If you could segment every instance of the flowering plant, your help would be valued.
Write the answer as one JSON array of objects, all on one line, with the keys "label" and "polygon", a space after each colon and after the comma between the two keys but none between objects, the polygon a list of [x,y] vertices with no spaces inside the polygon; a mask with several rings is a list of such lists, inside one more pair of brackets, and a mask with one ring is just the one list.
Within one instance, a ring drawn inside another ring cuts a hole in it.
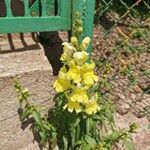
[{"label": "flowering plant", "polygon": [[63,44],[64,48],[64,52],[61,57],[61,59],[64,64],[59,73],[58,78],[54,83],[54,87],[58,93],[59,93],[63,92],[66,98],[65,104],[63,107],[64,111],[66,108],[71,114],[74,110],[77,113],[85,113],[89,115],[94,114],[100,109],[99,105],[97,101],[98,97],[97,93],[90,93],[88,92],[90,88],[94,85],[94,83],[98,81],[98,77],[95,75],[93,70],[95,67],[95,65],[93,61],[87,62],[88,59],[89,61],[89,55],[86,51],[90,43],[90,38],[88,37],[84,38],[81,44],[79,45],[78,39],[76,37],[72,37],[70,43],[64,42]]},{"label": "flowering plant", "polygon": [[[64,65],[59,72],[57,80],[55,81],[53,85],[57,93],[54,99],[55,105],[50,110],[48,114],[43,117],[40,112],[38,107],[32,105],[28,102],[28,98],[30,95],[27,89],[23,89],[20,85],[18,81],[16,81],[15,86],[17,93],[19,93],[20,110],[20,118],[22,122],[32,118],[33,122],[32,128],[33,128],[34,135],[38,135],[40,140],[40,145],[44,146],[49,144],[48,149],[54,149],[71,150],[111,150],[113,145],[121,140],[127,140],[130,133],[134,132],[136,125],[132,124],[128,130],[124,129],[116,130],[114,124],[114,110],[111,102],[103,97],[99,92],[98,76],[94,75],[94,70],[95,66],[94,62],[90,59],[89,55],[86,51],[91,41],[90,37],[85,37],[82,41],[80,37],[82,26],[82,24],[78,17],[75,21],[75,33],[73,37],[71,37],[70,42],[63,42],[63,53],[61,59]],[[103,131],[106,127],[111,126],[112,131],[108,133]]]}]

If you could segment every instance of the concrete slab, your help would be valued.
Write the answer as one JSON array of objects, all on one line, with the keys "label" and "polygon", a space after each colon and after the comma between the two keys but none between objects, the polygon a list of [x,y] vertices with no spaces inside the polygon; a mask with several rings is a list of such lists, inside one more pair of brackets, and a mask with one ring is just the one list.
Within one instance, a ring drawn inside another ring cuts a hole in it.
[{"label": "concrete slab", "polygon": [[32,150],[38,150],[39,148],[37,143],[33,141],[33,136],[28,126],[25,130],[21,130],[21,122],[20,124],[18,113],[17,114],[19,104],[16,97],[17,97],[14,87],[14,81],[17,75],[18,80],[19,79],[23,86],[28,88],[32,95],[30,98],[30,101],[38,105],[40,104],[46,111],[52,106],[54,92],[52,86],[53,82],[55,78],[52,74],[52,68],[44,54],[44,50],[35,42],[29,34],[25,34],[24,40],[27,46],[23,45],[19,35],[17,34],[13,34],[13,42],[14,50],[10,45],[10,43],[6,35],[0,36],[0,76],[0,108],[1,106],[0,113],[0,150],[21,150],[25,149]]}]

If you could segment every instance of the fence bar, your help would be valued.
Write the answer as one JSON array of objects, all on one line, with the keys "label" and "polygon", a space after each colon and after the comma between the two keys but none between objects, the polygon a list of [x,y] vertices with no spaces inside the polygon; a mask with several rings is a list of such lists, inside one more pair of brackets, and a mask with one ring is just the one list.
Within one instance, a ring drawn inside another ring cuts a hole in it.
[{"label": "fence bar", "polygon": [[12,16],[11,4],[11,0],[5,0],[7,12],[7,17],[12,17],[13,15]]},{"label": "fence bar", "polygon": [[42,16],[47,16],[47,9],[46,8],[47,0],[43,0],[41,1],[42,9]]},{"label": "fence bar", "polygon": [[[24,7],[24,16],[15,16],[14,18],[13,13],[11,9],[12,1],[13,0],[5,0],[6,7],[7,11],[6,9],[7,14],[6,17],[0,17],[0,33],[8,33],[27,32],[42,32],[50,31],[71,30],[71,1],[73,0],[58,0],[59,4],[59,15],[53,16],[55,15],[47,15],[48,11],[51,13],[52,8],[55,7],[53,2],[55,1],[53,0],[37,0],[33,3],[33,7],[31,8],[29,8],[29,0],[22,0]],[[35,13],[33,12],[37,13],[36,17],[30,15],[32,12]]]},{"label": "fence bar", "polygon": [[25,16],[30,16],[29,5],[29,0],[24,0],[23,3],[24,1],[25,12]]},{"label": "fence bar", "polygon": [[[62,23],[66,20],[58,16],[51,16],[47,17],[24,17],[24,19],[21,18],[23,17],[14,17],[10,19],[10,18],[7,19],[3,17],[3,18],[0,19],[0,33],[8,33],[25,32],[35,32],[50,31],[69,30],[70,30],[70,25],[65,23]],[[8,28],[3,28],[6,27]]]}]

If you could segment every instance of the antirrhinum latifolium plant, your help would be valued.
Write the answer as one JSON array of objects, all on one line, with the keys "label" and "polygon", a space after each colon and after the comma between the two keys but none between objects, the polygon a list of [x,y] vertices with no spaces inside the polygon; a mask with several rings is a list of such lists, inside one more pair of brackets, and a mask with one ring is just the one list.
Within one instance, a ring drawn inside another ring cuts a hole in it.
[{"label": "antirrhinum latifolium plant", "polygon": [[[114,108],[112,103],[109,99],[105,100],[99,92],[99,81],[98,77],[94,72],[95,64],[86,51],[88,49],[91,39],[88,37],[81,38],[83,34],[82,35],[81,29],[83,29],[82,25],[82,21],[79,17],[79,12],[76,19],[75,17],[74,33],[69,42],[63,42],[63,53],[60,59],[63,63],[63,66],[60,70],[57,78],[53,85],[53,86],[57,93],[54,98],[55,105],[50,109],[48,114],[42,116],[40,111],[38,107],[31,104],[27,100],[30,95],[27,89],[22,88],[17,80],[15,86],[16,90],[19,95],[18,99],[19,99],[21,111],[20,116],[22,122],[29,120],[32,120],[32,128],[33,133],[39,137],[40,144],[43,146],[49,145],[46,149],[53,149],[66,150],[111,150],[113,145],[120,141],[128,141],[129,134],[135,132],[136,125],[132,124],[128,130],[124,129],[115,130],[114,117]],[[108,135],[107,128],[110,130]],[[81,24],[77,24],[78,21]]]}]

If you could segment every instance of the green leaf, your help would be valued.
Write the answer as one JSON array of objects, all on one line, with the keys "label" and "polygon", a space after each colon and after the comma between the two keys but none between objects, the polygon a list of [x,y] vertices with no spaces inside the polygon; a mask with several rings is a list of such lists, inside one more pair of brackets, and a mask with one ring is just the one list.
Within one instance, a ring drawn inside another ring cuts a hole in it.
[{"label": "green leaf", "polygon": [[39,132],[41,139],[41,144],[45,144],[46,143],[46,139],[47,137],[45,132],[41,131]]},{"label": "green leaf", "polygon": [[89,89],[89,93],[92,93],[98,91],[98,90],[100,86],[100,85],[101,84],[97,83],[93,85],[94,86]]},{"label": "green leaf", "polygon": [[82,143],[82,141],[80,140],[76,142],[75,145],[75,146],[83,144]]},{"label": "green leaf", "polygon": [[95,145],[96,144],[96,140],[92,138],[88,135],[85,136],[85,141],[89,144]]},{"label": "green leaf", "polygon": [[78,126],[78,125],[80,122],[80,118],[77,118],[75,124],[74,122],[74,127]]},{"label": "green leaf", "polygon": [[63,136],[64,148],[64,150],[67,150],[68,148],[68,142],[67,138]]},{"label": "green leaf", "polygon": [[32,115],[37,124],[41,125],[42,121],[41,118],[40,113],[35,110],[33,110]]},{"label": "green leaf", "polygon": [[49,131],[51,129],[51,125],[46,122],[43,122],[43,127],[47,130]]},{"label": "green leaf", "polygon": [[102,119],[103,118],[99,115],[95,115],[94,114],[93,119],[97,121],[101,121]]},{"label": "green leaf", "polygon": [[86,121],[86,133],[89,134],[90,130],[90,118],[87,118]]},{"label": "green leaf", "polygon": [[31,113],[31,111],[29,107],[28,109],[27,109],[22,113],[20,115],[21,121],[23,121],[28,118]]},{"label": "green leaf", "polygon": [[88,145],[83,145],[81,149],[82,150],[90,150],[94,147],[90,144],[86,144]]},{"label": "green leaf", "polygon": [[127,141],[124,142],[125,149],[126,148],[129,150],[135,150],[135,148],[132,142],[132,141],[127,140]]},{"label": "green leaf", "polygon": [[23,94],[29,93],[29,90],[26,88],[25,87],[22,91]]},{"label": "green leaf", "polygon": [[53,143],[55,141],[56,143],[57,139],[57,133],[55,131],[51,131],[51,139],[50,139]]}]

